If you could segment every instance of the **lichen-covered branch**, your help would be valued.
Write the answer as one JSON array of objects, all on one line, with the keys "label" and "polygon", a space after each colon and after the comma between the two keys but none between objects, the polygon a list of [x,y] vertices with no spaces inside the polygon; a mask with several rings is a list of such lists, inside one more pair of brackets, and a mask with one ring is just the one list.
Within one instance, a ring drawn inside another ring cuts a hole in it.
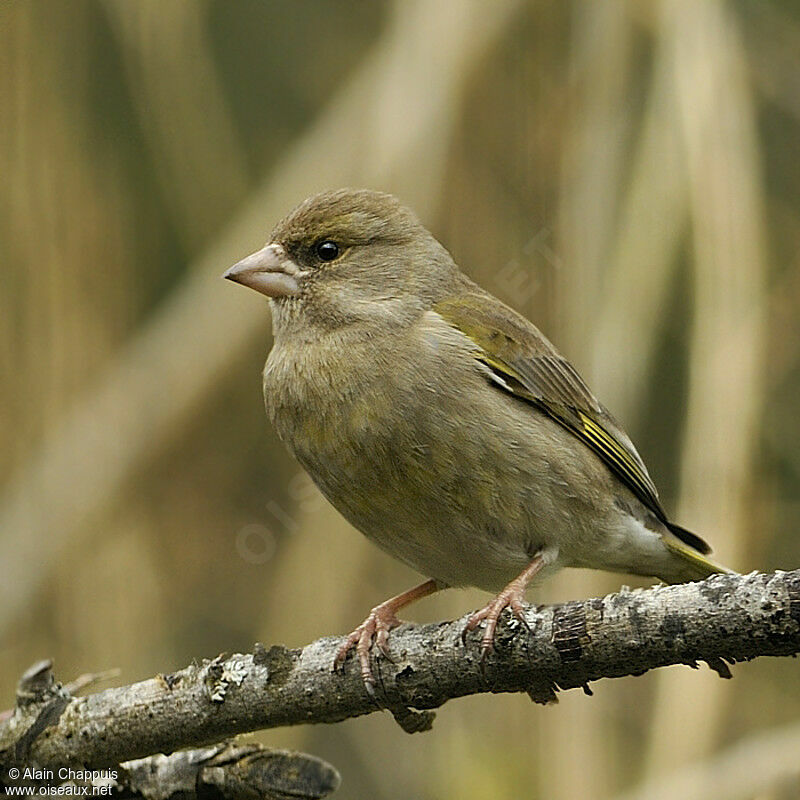
[{"label": "lichen-covered branch", "polygon": [[620,592],[600,598],[526,610],[529,629],[505,615],[497,633],[495,651],[482,663],[479,654],[479,630],[460,642],[465,619],[419,626],[405,625],[392,632],[392,660],[375,657],[377,696],[369,696],[351,656],[342,674],[330,671],[341,638],[323,638],[299,650],[257,645],[252,654],[233,654],[142,682],[81,697],[72,697],[55,684],[45,663],[22,678],[14,715],[0,722],[0,765],[110,766],[141,756],[216,742],[232,735],[257,729],[307,723],[334,722],[388,708],[407,731],[430,728],[433,710],[453,698],[483,692],[526,692],[536,703],[553,701],[559,689],[584,687],[599,679],[635,675],[666,665],[707,663],[723,677],[730,677],[728,664],[761,656],[788,656],[800,653],[800,570],[768,574],[716,575],[701,583]]}]

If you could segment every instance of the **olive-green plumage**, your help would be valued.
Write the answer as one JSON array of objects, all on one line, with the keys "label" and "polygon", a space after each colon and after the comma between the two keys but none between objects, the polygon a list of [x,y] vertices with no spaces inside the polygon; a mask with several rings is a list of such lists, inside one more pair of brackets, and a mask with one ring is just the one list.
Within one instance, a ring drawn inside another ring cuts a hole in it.
[{"label": "olive-green plumage", "polygon": [[657,492],[633,444],[572,367],[535,326],[464,276],[439,242],[392,195],[345,189],[310,197],[277,225],[266,248],[238,265],[227,275],[272,297],[274,344],[264,371],[264,395],[269,416],[283,440],[334,506],[370,539],[441,586],[473,585],[493,592],[501,589],[539,555],[544,576],[564,566],[597,568],[658,577],[670,583],[702,578],[722,569],[704,557],[709,548],[699,537],[669,523]]}]

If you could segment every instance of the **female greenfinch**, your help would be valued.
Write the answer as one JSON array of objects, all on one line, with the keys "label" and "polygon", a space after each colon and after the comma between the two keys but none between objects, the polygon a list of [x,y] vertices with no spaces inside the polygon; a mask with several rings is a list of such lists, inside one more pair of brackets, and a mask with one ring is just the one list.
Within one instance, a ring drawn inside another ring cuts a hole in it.
[{"label": "female greenfinch", "polygon": [[346,639],[336,658],[338,666],[355,646],[366,687],[374,686],[369,654],[374,642],[388,656],[388,632],[399,623],[395,612],[417,599],[445,587],[474,586],[499,594],[467,621],[467,631],[485,622],[482,651],[490,649],[500,613],[507,607],[522,620],[522,599],[529,584],[564,567],[594,568],[656,577],[671,583],[702,579],[724,569],[705,557],[710,548],[701,538],[669,522],[659,501],[657,491],[633,443],[575,370],[534,325],[463,275],[445,248],[391,195],[365,190],[342,189],[309,197],[276,226],[265,247],[232,266],[224,276],[270,297],[274,338],[262,378],[267,411],[280,437],[329,500],[362,534],[430,579],[372,609],[366,620]]}]

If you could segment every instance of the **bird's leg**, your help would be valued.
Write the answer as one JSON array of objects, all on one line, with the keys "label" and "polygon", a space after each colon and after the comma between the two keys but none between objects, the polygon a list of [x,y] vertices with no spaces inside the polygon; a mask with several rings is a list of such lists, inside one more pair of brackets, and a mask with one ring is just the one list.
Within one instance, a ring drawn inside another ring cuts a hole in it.
[{"label": "bird's leg", "polygon": [[486,621],[486,627],[481,642],[481,657],[483,658],[493,647],[494,636],[500,615],[505,608],[509,606],[513,613],[525,626],[529,627],[524,617],[523,601],[525,592],[530,583],[543,566],[544,562],[542,554],[538,553],[522,573],[514,579],[493,599],[483,608],[473,613],[467,622],[462,635],[462,641],[466,640],[466,634],[478,627],[481,622]]},{"label": "bird's leg", "polygon": [[337,652],[334,662],[334,669],[340,669],[350,650],[355,646],[360,665],[361,675],[368,691],[373,695],[375,682],[370,663],[370,651],[374,640],[381,652],[391,660],[388,648],[389,631],[402,623],[396,616],[397,611],[420,599],[436,592],[445,587],[440,583],[431,579],[384,602],[373,608],[365,620],[347,638]]}]

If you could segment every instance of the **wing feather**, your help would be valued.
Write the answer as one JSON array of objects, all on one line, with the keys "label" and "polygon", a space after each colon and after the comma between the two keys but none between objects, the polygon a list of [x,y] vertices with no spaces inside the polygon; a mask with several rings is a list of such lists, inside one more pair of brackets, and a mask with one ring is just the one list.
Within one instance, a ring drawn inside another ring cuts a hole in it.
[{"label": "wing feather", "polygon": [[476,344],[475,357],[487,367],[490,378],[505,391],[535,406],[563,426],[597,454],[615,475],[663,522],[667,524],[667,518],[658,498],[657,490],[632,442],[598,401],[575,369],[531,323],[490,296],[476,292],[437,303],[433,310],[471,339]]}]

